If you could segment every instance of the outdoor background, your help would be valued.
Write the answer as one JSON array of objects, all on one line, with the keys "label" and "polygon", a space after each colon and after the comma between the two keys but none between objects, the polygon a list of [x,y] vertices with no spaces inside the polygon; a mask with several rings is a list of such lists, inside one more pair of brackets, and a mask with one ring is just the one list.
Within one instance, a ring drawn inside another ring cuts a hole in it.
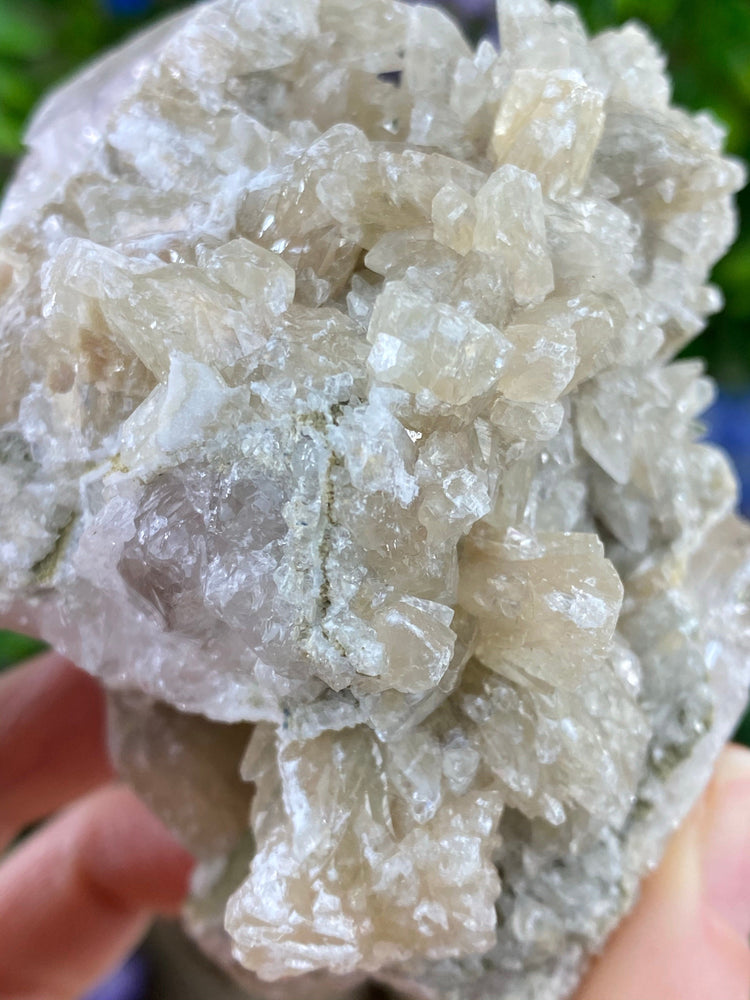
[{"label": "outdoor background", "polygon": [[[171,0],[0,0],[0,191],[12,172],[15,160],[22,152],[24,122],[41,95],[82,63],[142,25],[185,4]],[[636,17],[649,26],[668,56],[677,102],[692,109],[710,108],[728,127],[727,150],[750,162],[750,0],[582,0],[578,5],[591,30],[599,30]],[[721,390],[717,401],[706,417],[707,434],[731,452],[743,483],[742,508],[750,515],[750,190],[740,194],[741,232],[733,251],[718,265],[713,279],[724,289],[726,308],[687,352],[704,357]],[[493,0],[446,0],[445,5],[464,21],[468,34],[476,39],[495,30]],[[39,649],[25,638],[0,632],[0,670]],[[738,735],[750,745],[750,712]]]}]

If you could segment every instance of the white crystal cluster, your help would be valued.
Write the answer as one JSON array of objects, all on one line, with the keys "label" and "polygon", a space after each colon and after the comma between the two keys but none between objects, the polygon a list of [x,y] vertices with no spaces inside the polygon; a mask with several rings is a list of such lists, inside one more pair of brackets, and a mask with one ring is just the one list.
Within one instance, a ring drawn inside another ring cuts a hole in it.
[{"label": "white crystal cluster", "polygon": [[698,363],[671,360],[721,302],[706,276],[732,240],[741,167],[721,155],[722,132],[710,118],[673,109],[661,54],[635,24],[588,39],[573,9],[539,0],[500,0],[500,50],[483,41],[475,52],[440,10],[385,0],[216,0],[157,27],[59,91],[36,116],[28,153],[0,214],[0,601],[113,689],[112,742],[124,773],[202,859],[188,916],[195,935],[259,997],[333,998],[371,976],[407,994],[438,1000],[559,1000],[575,986],[585,962],[632,902],[640,879],[701,787],[745,697],[749,643],[750,532],[732,515],[736,484],[723,454],[697,440],[711,388]]}]

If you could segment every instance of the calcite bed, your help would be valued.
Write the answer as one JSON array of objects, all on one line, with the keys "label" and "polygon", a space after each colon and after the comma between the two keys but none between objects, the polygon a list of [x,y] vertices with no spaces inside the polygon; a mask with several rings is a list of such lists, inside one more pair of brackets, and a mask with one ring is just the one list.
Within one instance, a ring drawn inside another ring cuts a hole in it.
[{"label": "calcite bed", "polygon": [[11,610],[110,688],[112,747],[122,772],[201,859],[185,918],[197,940],[256,997],[329,1000],[372,978],[403,994],[437,1000],[562,1000],[635,897],[639,882],[702,787],[745,699],[750,659],[750,530],[734,516],[735,482],[724,455],[700,441],[699,417],[713,391],[698,362],[672,360],[721,302],[706,276],[735,233],[732,195],[744,181],[713,119],[673,109],[662,55],[636,24],[588,39],[574,10],[537,0],[500,0],[500,50],[486,40],[474,51],[441,10],[382,0],[216,0],[155,27],[57,92],[35,116],[26,157],[0,214],[0,607]]}]

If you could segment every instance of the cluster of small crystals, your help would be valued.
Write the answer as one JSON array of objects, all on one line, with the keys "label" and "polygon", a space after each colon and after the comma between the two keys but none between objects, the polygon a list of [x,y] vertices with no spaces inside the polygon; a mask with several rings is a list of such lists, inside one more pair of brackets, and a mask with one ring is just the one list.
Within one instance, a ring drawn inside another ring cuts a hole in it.
[{"label": "cluster of small crystals", "polygon": [[[30,134],[31,150],[0,215],[0,512],[0,604],[21,606],[40,631],[118,692],[113,709],[114,742],[125,773],[204,860],[191,910],[195,933],[227,953],[262,980],[297,977],[307,1000],[369,973],[426,997],[559,997],[573,986],[583,959],[618,919],[683,801],[657,821],[665,787],[721,713],[712,667],[733,657],[747,631],[737,591],[750,548],[734,520],[735,481],[721,453],[695,440],[712,390],[695,362],[669,362],[720,303],[705,278],[734,235],[733,196],[743,171],[721,155],[722,131],[708,118],[673,109],[661,55],[637,25],[588,39],[573,9],[536,0],[500,0],[501,45],[472,48],[440,10],[384,0],[216,0],[161,26],[74,81],[40,112]],[[723,552],[714,576],[699,567]]]}]

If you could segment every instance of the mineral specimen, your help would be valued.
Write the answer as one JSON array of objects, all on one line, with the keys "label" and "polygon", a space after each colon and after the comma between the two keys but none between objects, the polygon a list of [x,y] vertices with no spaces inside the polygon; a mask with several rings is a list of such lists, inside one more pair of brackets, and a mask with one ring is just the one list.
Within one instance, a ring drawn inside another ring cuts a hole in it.
[{"label": "mineral specimen", "polygon": [[661,54],[635,24],[588,40],[573,9],[536,0],[500,0],[501,50],[483,41],[475,52],[440,10],[384,0],[216,0],[168,21],[96,65],[51,98],[30,127],[29,150],[0,215],[0,511],[0,601],[112,689],[112,744],[123,772],[202,860],[186,916],[195,936],[257,996],[333,998],[370,976],[408,995],[455,1000],[557,1000],[569,994],[701,787],[746,695],[750,641],[750,530],[733,516],[735,482],[723,454],[701,443],[698,417],[713,392],[697,362],[671,360],[721,302],[706,275],[732,239],[740,166],[721,155],[722,131],[710,118],[673,109]]}]

